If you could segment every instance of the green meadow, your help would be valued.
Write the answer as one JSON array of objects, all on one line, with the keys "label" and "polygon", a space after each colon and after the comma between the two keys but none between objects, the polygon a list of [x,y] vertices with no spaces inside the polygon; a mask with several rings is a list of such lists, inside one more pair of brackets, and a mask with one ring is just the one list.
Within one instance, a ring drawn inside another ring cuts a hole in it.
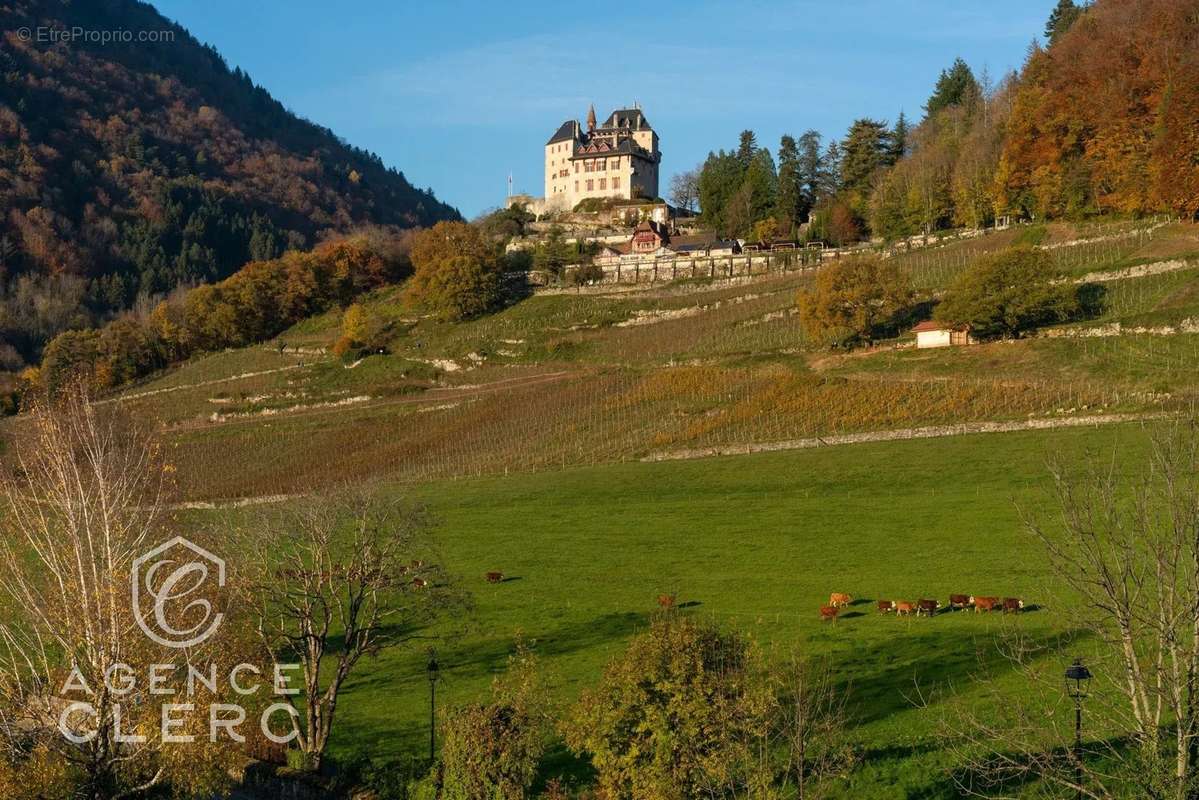
[{"label": "green meadow", "polygon": [[[863,760],[837,787],[838,796],[860,798],[953,797],[952,760],[940,737],[941,704],[917,708],[917,691],[988,701],[973,683],[984,676],[995,689],[1021,696],[1023,682],[996,647],[1016,631],[1049,645],[1070,631],[1041,546],[1020,525],[1018,508],[1051,514],[1045,467],[1052,457],[1081,462],[1091,454],[1135,458],[1147,436],[1138,425],[1052,432],[994,434],[655,464],[624,464],[495,478],[448,481],[403,491],[404,496],[425,503],[438,518],[438,541],[445,563],[472,600],[471,612],[418,632],[410,645],[365,662],[353,676],[342,704],[334,752],[388,761],[417,757],[428,744],[428,689],[424,668],[425,647],[437,647],[442,666],[440,709],[481,698],[519,637],[532,644],[553,687],[555,704],[567,705],[647,622],[660,592],[676,592],[683,613],[709,617],[753,636],[769,652],[798,651],[830,659],[849,696],[853,738]],[[947,598],[953,592],[1022,597],[1033,609],[1017,616],[958,612],[911,619],[876,613],[874,599]],[[832,590],[852,593],[857,600],[835,624],[820,621],[817,611]],[[586,778],[579,765],[559,747],[543,764],[543,777]],[[509,578],[496,586],[484,582],[483,573],[499,569]],[[1066,651],[1043,664],[1052,672]]]}]

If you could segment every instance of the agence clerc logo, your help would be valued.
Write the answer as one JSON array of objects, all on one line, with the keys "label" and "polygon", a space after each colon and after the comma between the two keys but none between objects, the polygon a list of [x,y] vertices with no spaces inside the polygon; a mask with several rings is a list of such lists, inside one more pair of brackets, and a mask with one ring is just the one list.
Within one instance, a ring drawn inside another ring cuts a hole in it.
[{"label": "agence clerc logo", "polygon": [[224,615],[214,611],[211,600],[202,595],[214,582],[217,588],[225,587],[226,567],[224,560],[181,536],[177,536],[135,559],[131,571],[133,612],[138,625],[149,638],[160,645],[181,649],[196,646],[211,637],[221,625]]}]

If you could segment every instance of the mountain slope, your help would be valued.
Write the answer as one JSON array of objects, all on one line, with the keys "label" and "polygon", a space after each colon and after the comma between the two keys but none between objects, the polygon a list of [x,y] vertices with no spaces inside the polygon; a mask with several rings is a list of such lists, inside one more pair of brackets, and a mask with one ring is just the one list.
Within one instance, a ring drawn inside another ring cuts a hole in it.
[{"label": "mountain slope", "polygon": [[[400,172],[385,167],[377,156],[347,145],[328,130],[293,115],[239,69],[230,70],[219,55],[146,4],[130,0],[4,0],[0,10],[0,210],[0,338],[0,367],[14,365],[13,347],[28,361],[56,331],[93,322],[131,305],[140,294],[166,293],[178,285],[220,279],[248,261],[275,257],[285,249],[310,246],[325,233],[370,224],[410,227],[459,216],[456,210],[410,184]],[[38,41],[37,30],[131,30],[132,42]],[[136,41],[140,31],[166,32],[157,43]]]}]

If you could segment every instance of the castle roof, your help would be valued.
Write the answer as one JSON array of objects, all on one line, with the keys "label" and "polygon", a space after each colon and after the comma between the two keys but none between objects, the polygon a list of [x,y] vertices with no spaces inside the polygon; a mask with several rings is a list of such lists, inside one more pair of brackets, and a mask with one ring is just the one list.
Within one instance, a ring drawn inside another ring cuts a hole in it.
[{"label": "castle roof", "polygon": [[615,155],[630,155],[652,160],[651,154],[629,138],[623,139],[614,144],[610,144],[604,138],[588,140],[578,148],[572,156],[571,160],[592,158],[596,156]]},{"label": "castle roof", "polygon": [[601,129],[630,129],[653,130],[641,109],[637,108],[627,109],[614,110],[607,119]]},{"label": "castle roof", "polygon": [[579,138],[579,123],[575,120],[567,120],[562,124],[554,135],[547,141],[547,145],[563,141],[570,141]]},{"label": "castle roof", "polygon": [[588,117],[588,132],[584,133],[579,123],[574,119],[563,122],[554,135],[547,141],[547,145],[565,141],[579,140],[586,141],[589,133],[610,133],[616,131],[641,130],[653,130],[641,109],[637,108],[614,110],[600,127],[594,129],[594,108],[590,107]]}]

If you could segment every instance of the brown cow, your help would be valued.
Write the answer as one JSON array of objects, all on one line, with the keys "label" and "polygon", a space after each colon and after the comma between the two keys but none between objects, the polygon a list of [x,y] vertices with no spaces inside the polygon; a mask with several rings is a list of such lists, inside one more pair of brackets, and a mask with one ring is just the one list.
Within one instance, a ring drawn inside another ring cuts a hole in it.
[{"label": "brown cow", "polygon": [[951,594],[949,597],[949,608],[953,610],[964,609],[970,605],[971,605],[971,597],[965,594]]},{"label": "brown cow", "polygon": [[836,607],[847,606],[853,601],[853,597],[846,593],[831,593],[829,600],[829,606]]},{"label": "brown cow", "polygon": [[975,613],[986,612],[990,612],[1000,605],[1000,598],[991,596],[987,597],[977,597],[971,596],[971,603],[973,604]]},{"label": "brown cow", "polygon": [[920,599],[917,603],[917,617],[923,614],[930,617],[935,615],[940,606],[939,600],[931,599]]},{"label": "brown cow", "polygon": [[486,573],[485,577],[488,582],[494,584],[498,584],[504,580],[504,574],[499,571],[491,571]]},{"label": "brown cow", "polygon": [[414,577],[411,583],[413,587],[418,589],[427,587],[429,585],[427,580],[419,577]]},{"label": "brown cow", "polygon": [[676,602],[676,596],[673,594],[660,594],[657,599],[657,602],[660,607],[667,609],[674,607]]},{"label": "brown cow", "polygon": [[1003,613],[1020,613],[1024,607],[1023,601],[1017,598],[1009,598],[1011,597],[1003,599]]},{"label": "brown cow", "polygon": [[838,607],[830,605],[820,607],[820,615],[822,620],[835,622],[838,614]]},{"label": "brown cow", "polygon": [[895,601],[895,610],[897,615],[912,615],[916,609],[915,604],[909,601]]},{"label": "brown cow", "polygon": [[896,605],[894,601],[890,600],[877,600],[877,608],[880,613],[886,613],[895,611]]}]

